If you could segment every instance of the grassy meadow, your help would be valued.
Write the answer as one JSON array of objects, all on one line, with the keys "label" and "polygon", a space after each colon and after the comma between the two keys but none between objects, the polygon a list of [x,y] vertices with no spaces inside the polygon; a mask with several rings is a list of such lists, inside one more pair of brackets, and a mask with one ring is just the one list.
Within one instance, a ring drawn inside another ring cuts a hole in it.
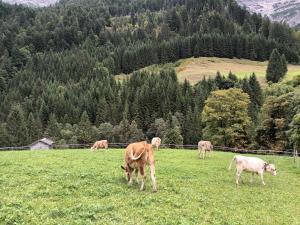
[{"label": "grassy meadow", "polygon": [[[180,60],[175,63],[170,63],[163,65],[154,65],[147,67],[141,70],[158,71],[163,68],[175,68],[178,78],[178,80],[182,82],[186,79],[192,84],[196,84],[196,83],[204,78],[215,77],[217,71],[221,72],[222,75],[227,75],[230,71],[236,75],[240,78],[243,78],[249,76],[254,72],[257,76],[258,79],[261,84],[265,84],[266,82],[265,78],[266,70],[268,62],[266,61],[264,62],[254,61],[243,59],[234,59],[211,57],[201,57],[197,58],[192,58],[184,59]],[[300,65],[294,65],[288,64],[288,72],[284,79],[289,80],[295,76],[300,75]],[[115,79],[120,80],[125,79],[128,75],[117,75]]]},{"label": "grassy meadow", "polygon": [[161,150],[155,153],[158,193],[152,193],[151,182],[148,167],[146,191],[140,192],[138,184],[128,187],[123,173],[120,166],[123,162],[123,150],[115,150],[92,152],[88,150],[21,151],[0,152],[0,224],[167,224],[260,224],[282,224],[293,225],[300,224],[300,168],[295,167],[292,163],[292,158],[275,156],[260,156],[268,161],[276,164],[279,174],[273,178],[269,173],[265,175],[266,186],[262,186],[257,175],[253,184],[249,184],[250,174],[244,174],[243,178],[244,184],[236,188],[234,170],[228,172],[227,168],[233,153],[213,152],[210,158],[204,160],[198,159],[196,151],[188,150]]}]

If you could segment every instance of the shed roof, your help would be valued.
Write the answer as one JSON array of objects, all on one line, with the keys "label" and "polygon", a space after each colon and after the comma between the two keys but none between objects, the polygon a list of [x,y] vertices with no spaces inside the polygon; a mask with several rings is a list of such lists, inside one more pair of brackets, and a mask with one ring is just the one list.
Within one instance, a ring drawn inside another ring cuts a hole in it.
[{"label": "shed roof", "polygon": [[42,139],[36,141],[29,146],[32,146],[36,144],[36,143],[41,142],[49,146],[53,145],[54,143],[55,142],[50,139],[46,138],[42,138]]}]

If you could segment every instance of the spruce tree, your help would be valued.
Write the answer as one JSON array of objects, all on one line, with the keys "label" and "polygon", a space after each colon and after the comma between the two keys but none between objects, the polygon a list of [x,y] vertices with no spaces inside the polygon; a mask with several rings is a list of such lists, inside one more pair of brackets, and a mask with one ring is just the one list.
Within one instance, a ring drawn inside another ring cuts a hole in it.
[{"label": "spruce tree", "polygon": [[129,143],[133,142],[142,141],[144,139],[144,135],[141,129],[138,129],[137,123],[133,120],[130,125],[129,130]]},{"label": "spruce tree", "polygon": [[245,89],[244,91],[249,94],[250,100],[249,111],[253,122],[256,123],[258,122],[257,117],[263,102],[263,96],[261,87],[257,79],[255,74],[253,73],[250,77],[248,83],[249,87],[249,91],[248,93]]},{"label": "spruce tree", "polygon": [[274,49],[271,54],[270,56],[268,65],[266,73],[266,78],[268,82],[272,82],[275,83],[279,82],[281,78],[283,78],[285,74],[284,71],[285,71],[281,56],[280,55],[277,49]]},{"label": "spruce tree", "polygon": [[9,137],[10,143],[8,143],[12,146],[23,146],[28,144],[28,133],[26,121],[24,117],[24,113],[20,105],[16,105],[14,106],[13,106],[7,118],[7,133]]},{"label": "spruce tree", "polygon": [[8,136],[6,123],[0,123],[0,147],[6,147],[10,145],[9,140],[9,136]]},{"label": "spruce tree", "polygon": [[91,131],[92,125],[89,119],[88,115],[86,111],[85,110],[82,114],[81,119],[78,125],[78,131],[77,138],[79,143],[81,144],[85,144],[93,142],[95,140],[92,140],[92,135]]},{"label": "spruce tree", "polygon": [[176,121],[176,117],[173,117],[170,112],[168,115],[168,129],[164,132],[163,141],[161,141],[165,144],[171,145],[171,147],[175,147],[177,145],[182,145],[183,143],[183,138],[181,134],[181,132],[178,121]]},{"label": "spruce tree", "polygon": [[3,78],[0,74],[0,94],[6,90],[6,83],[4,77]]},{"label": "spruce tree", "polygon": [[281,59],[283,68],[283,72],[284,76],[283,74],[284,77],[288,71],[287,63],[286,58],[284,54],[282,54]]},{"label": "spruce tree", "polygon": [[48,123],[45,133],[46,136],[56,141],[59,140],[61,135],[60,134],[60,128],[56,118],[55,114],[51,113],[53,114],[50,114]]},{"label": "spruce tree", "polygon": [[38,138],[38,134],[39,130],[37,128],[37,123],[34,117],[32,112],[29,113],[31,114],[29,114],[27,122],[28,126],[27,125],[28,131],[28,143],[31,143],[37,140]]}]

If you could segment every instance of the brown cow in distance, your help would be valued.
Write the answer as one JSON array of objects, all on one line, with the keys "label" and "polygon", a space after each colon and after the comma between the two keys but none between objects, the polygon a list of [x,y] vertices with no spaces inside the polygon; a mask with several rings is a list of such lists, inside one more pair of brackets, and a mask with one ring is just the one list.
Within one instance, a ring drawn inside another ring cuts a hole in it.
[{"label": "brown cow in distance", "polygon": [[154,153],[153,149],[151,144],[147,144],[147,143],[148,142],[144,141],[143,142],[139,142],[133,143],[128,145],[125,151],[125,166],[121,166],[122,169],[124,169],[127,177],[128,182],[128,186],[132,184],[133,175],[133,171],[135,170],[136,178],[138,184],[138,173],[139,171],[142,177],[142,181],[140,189],[141,191],[145,189],[145,181],[146,177],[145,172],[147,162],[150,166],[150,172],[152,181],[153,191],[155,192],[157,191],[155,175]]},{"label": "brown cow in distance", "polygon": [[202,154],[202,159],[204,159],[207,153],[212,151],[213,150],[213,146],[211,142],[209,141],[199,141],[198,144],[199,158],[200,156],[200,159]]},{"label": "brown cow in distance", "polygon": [[91,146],[91,151],[95,151],[97,149],[103,149],[101,148],[107,149],[108,147],[108,141],[106,140],[99,140],[101,141],[96,141],[92,147]]}]

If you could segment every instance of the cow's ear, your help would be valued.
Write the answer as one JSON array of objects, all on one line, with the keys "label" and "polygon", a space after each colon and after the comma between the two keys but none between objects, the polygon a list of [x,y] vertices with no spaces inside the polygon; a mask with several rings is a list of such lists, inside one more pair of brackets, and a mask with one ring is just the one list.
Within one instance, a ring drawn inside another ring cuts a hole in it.
[{"label": "cow's ear", "polygon": [[125,167],[123,166],[120,167],[124,170],[125,170]]}]

